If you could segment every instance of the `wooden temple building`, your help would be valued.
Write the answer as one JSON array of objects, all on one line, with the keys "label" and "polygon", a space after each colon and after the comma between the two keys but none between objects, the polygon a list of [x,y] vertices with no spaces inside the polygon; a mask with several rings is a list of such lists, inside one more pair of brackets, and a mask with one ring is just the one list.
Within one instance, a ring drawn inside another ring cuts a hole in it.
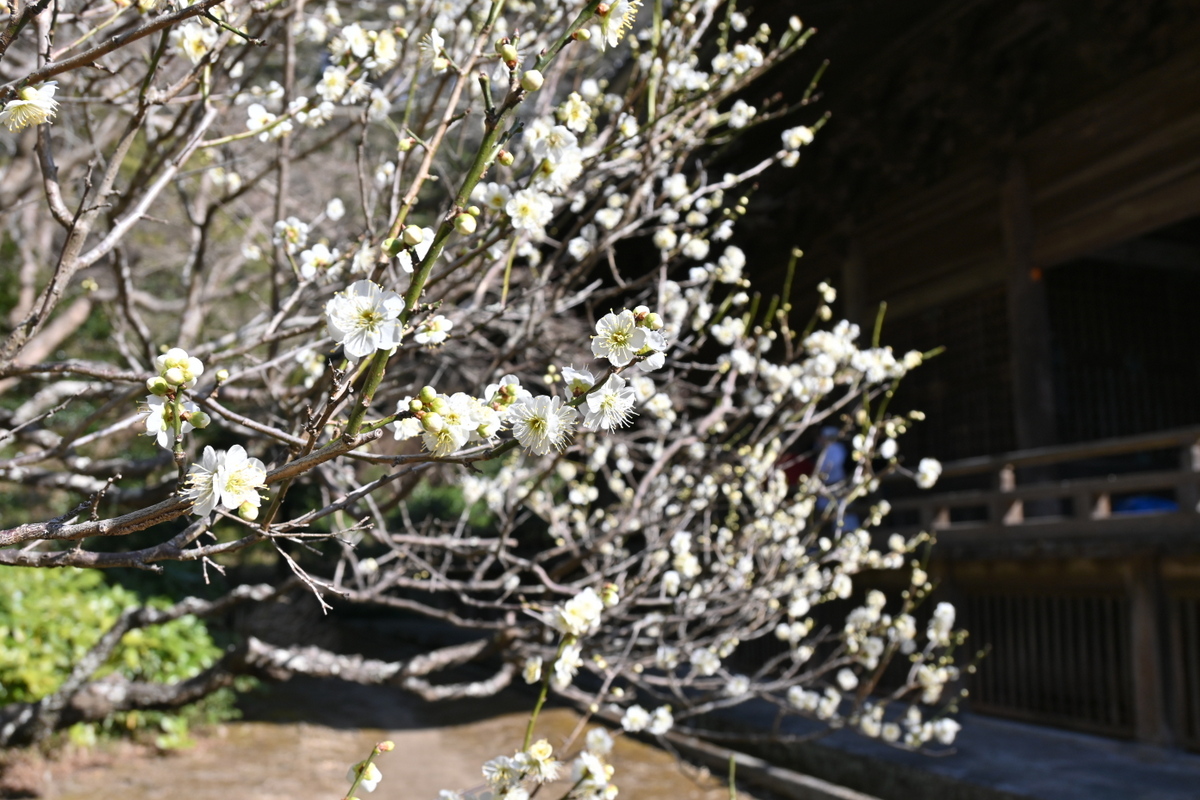
[{"label": "wooden temple building", "polygon": [[[758,188],[751,263],[781,264],[789,247],[803,246],[798,288],[829,278],[840,287],[839,312],[869,328],[882,301],[888,304],[883,340],[899,350],[947,350],[908,377],[897,400],[929,417],[901,446],[908,459],[937,456],[946,468],[934,491],[893,495],[892,529],[928,527],[939,532],[934,569],[943,594],[956,601],[974,646],[991,648],[970,685],[970,710],[1131,739],[1200,750],[1200,237],[1200,5],[1191,0],[812,0],[787,6],[820,30],[802,59],[774,78],[777,98],[795,98],[822,59],[829,58],[818,104],[787,118],[788,125],[832,115],[797,167]],[[762,127],[763,147],[779,132],[780,125]],[[768,107],[769,90],[755,97]]]}]

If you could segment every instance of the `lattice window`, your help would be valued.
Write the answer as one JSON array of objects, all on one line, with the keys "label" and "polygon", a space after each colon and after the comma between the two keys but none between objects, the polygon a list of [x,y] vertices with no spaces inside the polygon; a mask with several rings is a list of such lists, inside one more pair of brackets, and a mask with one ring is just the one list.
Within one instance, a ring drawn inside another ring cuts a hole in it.
[{"label": "lattice window", "polygon": [[947,460],[1015,450],[1009,343],[1007,329],[1007,305],[1004,287],[995,287],[886,324],[883,339],[901,354],[910,349],[925,351],[944,345],[946,351],[910,374],[902,383],[893,407],[901,410],[920,409],[929,418],[907,435],[902,449],[912,458],[928,455]]},{"label": "lattice window", "polygon": [[1063,443],[1124,436],[1200,423],[1200,326],[1196,325],[1196,303],[1200,296],[1200,263],[1192,270],[1157,268],[1106,261],[1084,260],[1046,271],[1055,364],[1055,389],[1059,435]]},{"label": "lattice window", "polygon": [[971,682],[971,704],[979,711],[1111,735],[1132,736],[1134,731],[1129,602],[1123,596],[1096,594],[995,594],[970,595],[963,605],[963,624],[971,633],[972,645],[992,647]]}]

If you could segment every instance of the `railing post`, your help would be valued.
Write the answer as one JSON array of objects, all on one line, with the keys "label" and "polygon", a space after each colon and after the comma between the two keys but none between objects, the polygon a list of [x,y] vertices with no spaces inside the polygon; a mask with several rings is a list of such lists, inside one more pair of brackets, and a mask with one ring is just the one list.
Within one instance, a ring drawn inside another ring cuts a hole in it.
[{"label": "railing post", "polygon": [[944,529],[950,527],[950,510],[948,506],[939,504],[935,501],[921,503],[919,512],[921,527],[927,530]]},{"label": "railing post", "polygon": [[1180,462],[1181,470],[1184,474],[1182,483],[1178,487],[1178,500],[1181,511],[1188,514],[1195,514],[1200,513],[1200,489],[1197,484],[1200,480],[1200,439],[1183,444],[1180,453]]},{"label": "railing post", "polygon": [[1012,464],[1006,464],[998,473],[998,487],[1001,494],[998,511],[995,515],[1002,525],[1008,526],[1021,524],[1024,520],[1024,504],[1022,500],[1003,496],[1014,492],[1016,485],[1016,472]]},{"label": "railing post", "polygon": [[1127,568],[1130,608],[1132,663],[1133,670],[1135,735],[1138,740],[1161,744],[1169,744],[1171,739],[1163,691],[1164,671],[1160,653],[1161,643],[1161,607],[1159,581],[1159,563],[1155,557],[1132,558]]}]

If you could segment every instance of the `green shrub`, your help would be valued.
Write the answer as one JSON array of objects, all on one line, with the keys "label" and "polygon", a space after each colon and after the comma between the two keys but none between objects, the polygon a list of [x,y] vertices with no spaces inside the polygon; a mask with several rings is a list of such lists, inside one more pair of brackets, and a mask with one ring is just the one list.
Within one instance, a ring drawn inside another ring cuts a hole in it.
[{"label": "green shrub", "polygon": [[[49,570],[0,568],[0,704],[34,701],[58,689],[74,665],[114,623],[124,608],[145,603],[160,608],[170,604],[166,598],[143,599],[123,586],[108,584],[99,572],[75,569]],[[132,680],[172,683],[193,677],[218,659],[222,653],[199,618],[187,616],[164,625],[130,631],[95,677],[116,672]],[[187,744],[186,728],[189,720],[218,721],[236,716],[231,691],[209,698],[186,712],[167,714],[159,712],[125,712],[98,726],[100,732],[155,730],[163,747]],[[76,729],[70,736],[74,740],[90,738],[88,733]]]}]

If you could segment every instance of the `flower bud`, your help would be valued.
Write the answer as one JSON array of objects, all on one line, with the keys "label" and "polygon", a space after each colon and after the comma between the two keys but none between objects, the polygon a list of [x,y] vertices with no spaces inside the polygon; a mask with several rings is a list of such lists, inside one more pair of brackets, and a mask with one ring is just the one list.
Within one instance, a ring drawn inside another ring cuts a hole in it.
[{"label": "flower bud", "polygon": [[404,229],[402,236],[404,244],[411,247],[422,243],[424,236],[421,228],[417,226],[409,226]]},{"label": "flower bud", "polygon": [[417,398],[423,403],[427,405],[432,404],[437,397],[437,392],[433,387],[426,385],[420,391]]},{"label": "flower bud", "polygon": [[380,752],[389,752],[394,750],[395,746],[394,742],[390,740],[386,740],[379,743],[375,748]]},{"label": "flower bud", "polygon": [[167,383],[177,386],[182,385],[187,379],[182,369],[178,367],[171,367],[164,373],[163,377]]},{"label": "flower bud", "polygon": [[422,411],[424,406],[421,400],[413,398],[409,403],[409,410],[413,413],[417,413]]},{"label": "flower bud", "polygon": [[206,413],[202,411],[192,412],[184,417],[196,428],[201,429],[208,427],[211,422],[211,417]]},{"label": "flower bud", "polygon": [[449,60],[440,56],[433,59],[431,67],[436,72],[442,72],[449,68]]},{"label": "flower bud", "polygon": [[252,521],[258,517],[259,513],[259,506],[254,505],[249,500],[241,504],[238,509],[238,514],[243,520]]},{"label": "flower bud", "polygon": [[466,213],[470,214],[473,217],[478,217],[482,213],[480,208],[476,205],[471,205],[466,208]]},{"label": "flower bud", "polygon": [[171,368],[175,367],[182,368],[186,365],[188,358],[186,351],[181,348],[171,348],[164,354],[163,365],[167,368]]},{"label": "flower bud", "polygon": [[436,433],[444,429],[445,425],[444,420],[440,413],[432,412],[425,415],[421,420],[423,428],[430,433]]},{"label": "flower bud", "polygon": [[469,235],[475,232],[477,225],[475,218],[468,213],[462,213],[455,216],[453,222],[454,227],[460,234]]},{"label": "flower bud", "polygon": [[644,325],[651,330],[658,330],[662,329],[664,324],[660,315],[656,312],[650,312],[645,319]]},{"label": "flower bud", "polygon": [[215,377],[218,384],[223,383],[229,379],[230,375],[229,371],[226,369],[220,369],[215,373]]},{"label": "flower bud", "polygon": [[591,31],[587,28],[581,28],[572,33],[572,38],[579,41],[590,41],[591,37]]},{"label": "flower bud", "polygon": [[407,152],[412,149],[415,143],[415,139],[412,137],[407,137],[399,140],[397,144],[397,150],[400,152]]},{"label": "flower bud", "polygon": [[500,48],[498,52],[502,60],[507,64],[511,62],[514,67],[519,58],[519,54],[517,48],[510,43],[507,43]]},{"label": "flower bud", "polygon": [[402,240],[395,238],[387,238],[382,243],[382,249],[388,256],[393,257],[397,256],[404,248]]},{"label": "flower bud", "polygon": [[541,72],[537,70],[528,70],[521,76],[520,83],[521,88],[528,92],[534,92],[540,89],[544,83],[544,78]]},{"label": "flower bud", "polygon": [[445,398],[439,396],[434,398],[432,402],[428,404],[430,410],[438,414],[442,413],[446,410],[447,404]]},{"label": "flower bud", "polygon": [[497,162],[506,167],[510,166],[514,163],[515,157],[512,153],[506,150],[501,150],[497,156]]},{"label": "flower bud", "polygon": [[160,376],[156,376],[147,380],[146,385],[151,394],[158,396],[164,396],[170,392],[170,385]]}]

